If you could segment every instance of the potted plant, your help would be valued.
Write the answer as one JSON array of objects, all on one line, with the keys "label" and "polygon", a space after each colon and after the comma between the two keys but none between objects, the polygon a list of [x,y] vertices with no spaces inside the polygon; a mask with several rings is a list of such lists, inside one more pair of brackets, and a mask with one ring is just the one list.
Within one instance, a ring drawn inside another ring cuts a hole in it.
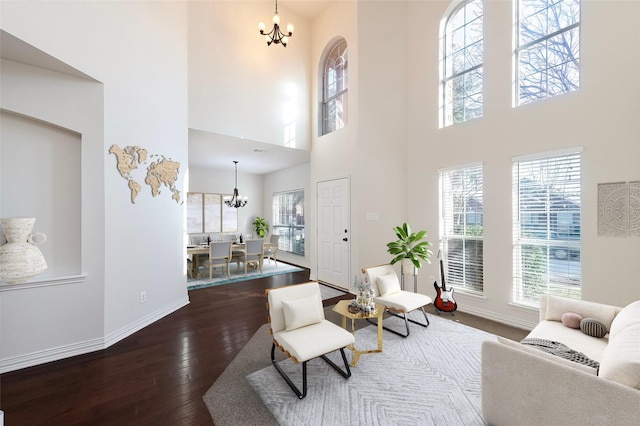
[{"label": "potted plant", "polygon": [[406,222],[402,226],[394,227],[393,229],[398,240],[387,243],[387,251],[394,256],[390,263],[394,264],[399,261],[402,261],[403,269],[412,270],[413,274],[417,274],[417,269],[421,267],[421,261],[431,262],[429,258],[432,254],[428,247],[432,244],[425,239],[427,232],[423,230],[416,232],[412,232],[410,227]]},{"label": "potted plant", "polygon": [[256,233],[260,238],[264,238],[269,231],[269,227],[268,224],[265,219],[259,217],[255,217],[257,218],[253,221],[254,230]]}]

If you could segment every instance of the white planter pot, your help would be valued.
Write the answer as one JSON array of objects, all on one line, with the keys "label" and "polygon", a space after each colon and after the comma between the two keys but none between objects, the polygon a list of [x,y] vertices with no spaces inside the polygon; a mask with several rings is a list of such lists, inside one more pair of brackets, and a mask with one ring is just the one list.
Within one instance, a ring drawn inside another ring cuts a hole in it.
[{"label": "white planter pot", "polygon": [[401,264],[401,273],[404,275],[418,275],[418,268],[416,268],[413,264],[410,259],[402,259]]},{"label": "white planter pot", "polygon": [[0,280],[10,283],[20,283],[38,275],[48,267],[41,251],[35,246],[46,242],[46,235],[42,233],[31,233],[36,218],[2,218],[0,223],[6,242],[2,239],[0,247]]}]

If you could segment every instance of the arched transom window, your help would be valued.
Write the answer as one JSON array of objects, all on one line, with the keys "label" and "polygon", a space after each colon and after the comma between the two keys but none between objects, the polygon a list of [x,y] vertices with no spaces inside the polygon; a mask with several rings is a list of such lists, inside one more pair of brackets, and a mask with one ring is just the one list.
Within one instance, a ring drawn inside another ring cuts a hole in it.
[{"label": "arched transom window", "polygon": [[345,40],[341,38],[332,48],[326,58],[323,69],[322,82],[322,106],[321,129],[321,135],[327,134],[344,127],[347,122],[347,111],[348,67],[347,44]]}]

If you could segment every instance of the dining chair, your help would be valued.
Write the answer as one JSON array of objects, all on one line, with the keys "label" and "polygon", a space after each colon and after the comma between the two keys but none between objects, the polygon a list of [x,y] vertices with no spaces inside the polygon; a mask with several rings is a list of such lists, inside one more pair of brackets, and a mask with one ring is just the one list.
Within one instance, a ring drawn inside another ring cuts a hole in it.
[{"label": "dining chair", "polygon": [[231,248],[232,244],[229,240],[225,242],[212,242],[209,246],[209,256],[204,263],[205,267],[209,266],[209,279],[212,279],[212,272],[215,267],[220,266],[226,266],[228,279],[230,276],[230,264],[232,257]]},{"label": "dining chair", "polygon": [[[319,284],[315,282],[266,289],[267,299],[268,320],[273,341],[271,351],[271,362],[300,400],[307,395],[307,361],[320,357],[344,377],[348,379],[351,375],[351,371],[345,355],[344,348],[354,344],[355,339],[353,334],[339,326],[325,319]],[[302,390],[297,387],[275,359],[275,351],[276,347],[280,350],[296,364],[302,364]],[[325,355],[339,350],[344,364],[343,370]]]},{"label": "dining chair", "polygon": [[256,262],[261,274],[263,269],[264,247],[264,240],[262,239],[246,240],[244,250],[234,250],[232,256],[232,261],[236,261],[238,270],[240,262],[244,263],[244,273],[247,274],[247,267],[248,263]]},{"label": "dining chair", "polygon": [[234,242],[236,239],[236,235],[234,234],[223,234],[222,237],[222,241],[227,241]]},{"label": "dining chair", "polygon": [[269,259],[269,263],[272,259],[277,267],[277,254],[279,247],[279,241],[280,235],[271,235],[269,243],[265,249],[264,254],[265,258]]},{"label": "dining chair", "polygon": [[[430,297],[419,293],[402,290],[395,270],[393,266],[388,264],[361,269],[374,291],[374,302],[384,306],[386,311],[392,315],[404,319],[406,330],[406,334],[389,328],[384,325],[384,329],[402,337],[409,337],[409,321],[424,327],[429,327],[429,321],[423,307],[432,302]],[[418,309],[422,311],[426,324],[407,318],[410,312]]]}]

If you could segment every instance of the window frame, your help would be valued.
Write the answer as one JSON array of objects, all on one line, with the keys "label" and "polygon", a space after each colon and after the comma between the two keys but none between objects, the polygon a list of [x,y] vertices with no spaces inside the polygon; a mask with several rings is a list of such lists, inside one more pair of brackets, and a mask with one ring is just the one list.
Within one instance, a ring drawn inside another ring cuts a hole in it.
[{"label": "window frame", "polygon": [[[440,37],[440,104],[439,127],[442,128],[482,117],[484,112],[484,29],[484,0],[463,0],[452,4],[446,12],[441,22]],[[454,51],[449,48],[450,40],[456,38],[452,35],[455,31],[448,27],[458,13],[466,13],[466,7],[472,3],[478,3],[483,14],[470,20],[465,16],[464,23],[459,29],[465,29],[465,43],[458,49]],[[465,58],[465,53],[474,45],[479,43],[481,44],[480,51],[481,61],[469,67],[465,67],[461,70],[455,70],[454,55],[462,51]],[[463,106],[464,113],[462,119],[456,120],[454,112],[456,103],[479,96],[480,105],[479,113],[467,117],[467,111],[473,111],[473,109],[468,110]],[[469,94],[464,87],[459,97],[454,96],[454,91],[452,87],[457,80],[471,78],[476,73],[480,81],[480,88]],[[478,39],[474,39],[472,43],[467,44],[466,31],[473,22],[481,19],[482,37]]]},{"label": "window frame", "polygon": [[[296,255],[305,256],[305,226],[304,203],[305,196],[304,189],[291,190],[276,192],[272,194],[272,222],[271,231],[273,235],[279,235],[278,249]],[[285,201],[285,212],[278,212],[282,205],[280,201],[283,196],[291,198]],[[281,219],[283,215],[288,216],[288,223],[281,223]],[[297,207],[301,206],[302,214],[296,214]],[[301,218],[302,224],[298,223]],[[296,203],[294,205],[288,203]]]},{"label": "window frame", "polygon": [[[453,285],[462,292],[478,295],[482,295],[484,290],[484,240],[483,236],[484,216],[484,168],[482,163],[475,163],[466,165],[439,170],[439,205],[440,253],[444,265],[446,285]],[[463,210],[458,210],[454,207],[456,194],[464,195],[462,203]],[[469,214],[476,218],[480,217],[480,226],[476,227],[468,223]],[[461,224],[455,219],[456,215],[463,220],[461,234],[455,231],[456,223]],[[461,246],[461,255],[455,255],[451,252],[451,248],[458,245],[459,241]],[[466,184],[475,185],[468,178],[476,175],[475,189],[465,189]],[[452,179],[457,179],[462,182],[454,183]],[[479,210],[471,206],[481,206]],[[459,179],[460,174],[464,175]]]},{"label": "window frame", "polygon": [[[321,91],[321,106],[320,127],[321,131],[320,136],[323,136],[346,127],[348,120],[348,45],[345,39],[341,38],[334,43],[330,49],[323,62],[321,80],[322,84]],[[338,90],[333,94],[329,94],[329,87],[328,78],[329,70],[335,69],[332,65],[336,63],[339,58],[344,58],[343,65],[339,68],[342,72],[334,78],[336,82],[342,81],[342,88]],[[330,103],[340,103],[342,106],[342,114],[330,113]]]},{"label": "window frame", "polygon": [[[541,294],[552,294],[572,298],[580,299],[582,291],[582,183],[582,148],[512,158],[512,186],[513,206],[512,213],[513,233],[513,303],[534,307],[538,307]],[[557,214],[566,212],[576,215],[576,205],[578,217],[572,219],[572,232],[558,233]],[[578,263],[572,263],[570,258],[566,259],[566,265],[562,265],[563,260],[553,256],[553,251],[558,247],[573,252]],[[527,171],[537,169],[539,173],[546,180],[535,181]],[[566,167],[553,174],[549,171],[553,168],[557,171],[564,163]],[[565,180],[559,180],[560,172],[566,175]]]}]

